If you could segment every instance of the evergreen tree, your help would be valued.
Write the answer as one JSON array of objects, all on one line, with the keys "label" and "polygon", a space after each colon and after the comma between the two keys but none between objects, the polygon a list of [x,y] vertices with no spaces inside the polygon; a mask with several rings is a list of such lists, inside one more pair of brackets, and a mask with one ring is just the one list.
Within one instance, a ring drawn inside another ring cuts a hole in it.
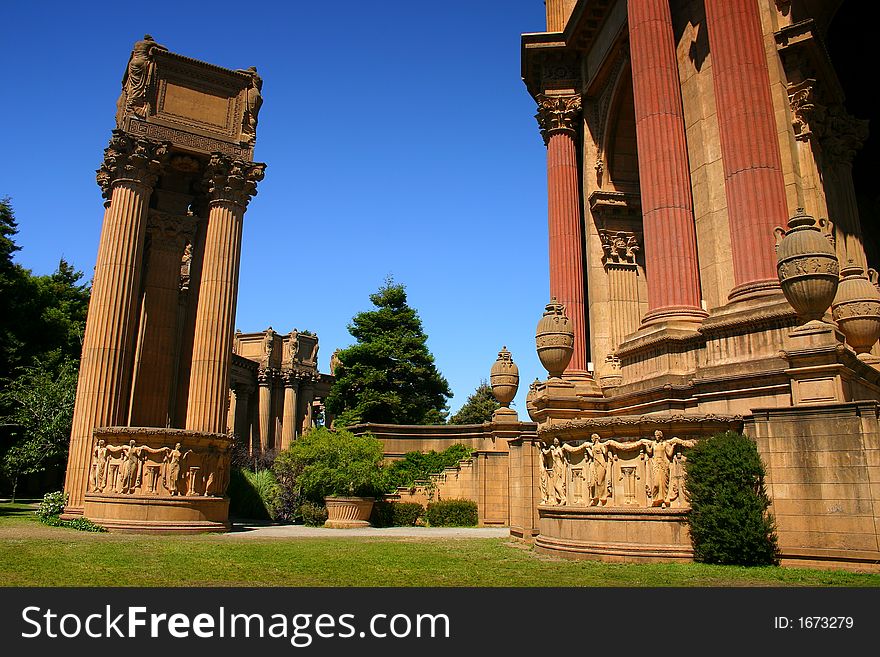
[{"label": "evergreen tree", "polygon": [[463,406],[449,420],[449,424],[479,424],[485,422],[491,421],[493,413],[500,405],[493,395],[491,386],[483,379],[475,390],[467,399]]},{"label": "evergreen tree", "polygon": [[384,284],[370,299],[377,309],[357,314],[347,328],[358,343],[338,352],[339,363],[335,370],[336,380],[326,401],[326,409],[335,416],[336,426],[346,426],[361,422],[405,424],[443,424],[446,418],[446,400],[452,395],[447,382],[438,371],[426,344],[427,339],[416,311],[408,305],[404,286],[387,279]]},{"label": "evergreen tree", "polygon": [[779,558],[774,521],[769,512],[771,502],[766,492],[764,481],[765,471],[755,444],[749,437],[735,432],[726,432],[698,442],[687,454],[686,485],[687,497],[691,507],[688,519],[695,561],[707,563],[750,566],[778,564]]}]

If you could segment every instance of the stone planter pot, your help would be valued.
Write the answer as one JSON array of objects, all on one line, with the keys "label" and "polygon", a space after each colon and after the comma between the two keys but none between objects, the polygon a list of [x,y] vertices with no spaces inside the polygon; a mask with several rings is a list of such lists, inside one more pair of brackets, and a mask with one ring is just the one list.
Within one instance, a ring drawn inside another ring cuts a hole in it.
[{"label": "stone planter pot", "polygon": [[565,312],[565,306],[557,301],[556,297],[551,297],[550,303],[545,307],[545,311],[537,326],[536,333],[536,344],[537,352],[542,364],[552,378],[559,378],[567,367],[573,354],[574,344],[574,333],[572,324]]},{"label": "stone planter pot", "polygon": [[330,528],[354,528],[370,526],[369,520],[375,499],[371,497],[324,497],[325,504],[328,514],[328,518],[324,526]]},{"label": "stone planter pot", "polygon": [[804,322],[821,320],[834,299],[839,279],[839,266],[834,247],[827,236],[822,233],[814,218],[805,214],[801,208],[790,220],[788,232],[778,227],[775,232],[783,237],[777,245],[777,271],[784,296]]},{"label": "stone planter pot", "polygon": [[870,350],[880,337],[880,293],[861,267],[851,263],[841,271],[842,276],[832,307],[832,314],[847,342],[861,358]]},{"label": "stone planter pot", "polygon": [[519,378],[518,366],[513,362],[511,353],[504,346],[498,355],[497,359],[493,364],[490,371],[490,382],[493,394],[498,402],[504,407],[508,407],[513,400],[518,390]]}]

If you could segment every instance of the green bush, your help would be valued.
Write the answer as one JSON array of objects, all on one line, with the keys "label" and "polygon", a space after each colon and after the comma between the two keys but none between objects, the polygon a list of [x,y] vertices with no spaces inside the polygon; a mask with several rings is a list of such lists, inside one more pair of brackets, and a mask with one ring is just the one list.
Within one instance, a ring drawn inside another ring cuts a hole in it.
[{"label": "green bush", "polygon": [[372,515],[370,521],[373,526],[379,527],[402,526],[415,526],[417,521],[425,512],[425,508],[422,504],[415,502],[383,501],[377,501],[374,505]]},{"label": "green bush", "polygon": [[63,511],[67,497],[63,491],[55,491],[44,495],[36,512],[37,516],[43,519],[53,516],[59,516]]},{"label": "green bush", "polygon": [[290,473],[302,498],[318,503],[328,496],[374,496],[382,493],[383,480],[380,465],[383,458],[382,444],[370,434],[357,436],[345,430],[334,431],[321,427],[311,430],[293,442],[286,452],[279,455],[275,462],[281,461],[286,472]]},{"label": "green bush", "polygon": [[304,501],[299,508],[299,515],[302,517],[304,525],[312,527],[323,526],[328,517],[328,513],[326,507],[309,501]]},{"label": "green bush", "polygon": [[280,489],[271,470],[260,470],[253,472],[247,469],[232,468],[228,493],[230,500],[230,513],[236,517],[257,520],[271,520],[275,518],[275,507],[280,493]]},{"label": "green bush", "polygon": [[707,563],[750,566],[779,564],[779,555],[774,521],[769,512],[770,502],[764,483],[765,471],[755,444],[749,437],[733,432],[726,432],[701,441],[688,452],[686,466],[686,490],[691,509],[688,518],[695,561]]},{"label": "green bush", "polygon": [[442,472],[445,468],[455,466],[458,462],[471,456],[473,449],[457,442],[439,453],[433,450],[425,453],[415,451],[407,453],[403,459],[391,462],[383,468],[384,490],[389,493],[400,487],[411,487],[416,481],[428,479],[430,475]]},{"label": "green bush", "polygon": [[478,522],[478,507],[475,501],[465,499],[449,499],[427,504],[427,521],[432,526],[476,526]]}]

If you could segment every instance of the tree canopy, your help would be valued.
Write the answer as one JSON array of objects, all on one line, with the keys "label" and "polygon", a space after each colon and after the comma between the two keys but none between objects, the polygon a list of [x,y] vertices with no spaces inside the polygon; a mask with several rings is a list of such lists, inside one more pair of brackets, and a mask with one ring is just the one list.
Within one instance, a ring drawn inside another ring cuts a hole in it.
[{"label": "tree canopy", "polygon": [[370,299],[377,309],[361,312],[354,316],[347,329],[358,343],[338,352],[339,363],[335,370],[336,380],[326,401],[326,409],[335,416],[336,426],[346,426],[361,422],[405,424],[441,424],[445,422],[447,411],[446,401],[452,395],[447,381],[436,368],[433,357],[426,345],[427,338],[417,312],[408,305],[405,287],[389,279]]},{"label": "tree canopy", "polygon": [[449,423],[458,425],[463,424],[478,424],[491,421],[494,411],[501,406],[493,395],[491,386],[483,379],[476,389],[467,399],[458,412],[451,416]]}]

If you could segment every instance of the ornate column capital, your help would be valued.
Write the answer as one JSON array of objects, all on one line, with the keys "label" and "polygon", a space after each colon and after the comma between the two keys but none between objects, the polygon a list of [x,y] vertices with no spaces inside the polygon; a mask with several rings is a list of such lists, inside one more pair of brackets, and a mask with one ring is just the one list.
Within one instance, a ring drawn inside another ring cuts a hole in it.
[{"label": "ornate column capital", "polygon": [[819,135],[823,151],[831,162],[837,164],[851,165],[854,157],[868,136],[869,128],[869,121],[857,118],[847,113],[842,105],[833,105],[829,107]]},{"label": "ornate column capital", "polygon": [[120,130],[114,130],[108,146],[104,152],[104,160],[97,171],[96,180],[102,191],[102,196],[106,199],[111,198],[113,185],[122,181],[132,182],[151,189],[154,187],[168,157],[171,142],[158,142],[141,137],[135,137]]},{"label": "ornate column capital", "polygon": [[221,153],[213,153],[206,169],[204,180],[208,200],[210,204],[221,203],[233,203],[245,209],[251,198],[257,193],[256,186],[259,181],[263,179],[266,165],[262,163],[256,163],[230,157]]},{"label": "ornate column capital", "polygon": [[598,233],[603,249],[603,266],[616,265],[635,266],[637,253],[640,249],[635,232],[600,229]]},{"label": "ornate column capital", "polygon": [[257,371],[257,379],[258,385],[263,386],[270,386],[274,379],[276,375],[276,370],[269,368],[260,367]]},{"label": "ornate column capital", "polygon": [[546,145],[552,134],[560,132],[575,133],[577,129],[578,123],[582,108],[581,96],[577,94],[553,95],[539,94],[537,97],[538,111],[535,116],[539,124],[542,137]]},{"label": "ornate column capital", "polygon": [[148,214],[147,231],[151,241],[151,248],[156,248],[180,252],[182,257],[185,246],[192,243],[196,229],[196,221],[188,217],[183,217],[156,210],[150,210]]}]

